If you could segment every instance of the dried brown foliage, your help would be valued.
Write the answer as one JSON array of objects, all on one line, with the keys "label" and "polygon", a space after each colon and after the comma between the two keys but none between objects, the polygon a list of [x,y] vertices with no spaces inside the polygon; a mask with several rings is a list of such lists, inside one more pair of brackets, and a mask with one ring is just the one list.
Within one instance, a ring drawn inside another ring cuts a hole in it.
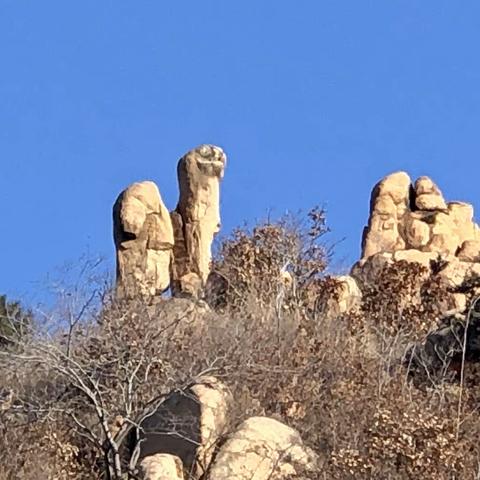
[{"label": "dried brown foliage", "polygon": [[451,293],[448,286],[442,280],[438,274],[430,274],[430,270],[421,264],[402,260],[391,264],[385,264],[376,274],[374,280],[362,285],[364,296],[361,310],[361,317],[367,319],[373,325],[377,324],[393,335],[401,331],[409,331],[412,338],[421,338],[436,327],[443,313],[452,308]]},{"label": "dried brown foliage", "polygon": [[222,302],[231,308],[242,309],[253,298],[257,304],[272,304],[279,294],[284,295],[287,288],[291,291],[301,291],[323,273],[328,263],[330,252],[322,241],[324,235],[329,231],[326,225],[325,210],[315,206],[307,215],[306,219],[292,215],[285,215],[277,221],[263,221],[250,230],[246,227],[237,229],[222,242],[212,266],[215,273],[225,280],[225,288],[222,294]]},{"label": "dried brown foliage", "polygon": [[[305,442],[321,456],[317,479],[478,479],[480,452],[478,441],[480,433],[478,371],[470,370],[463,385],[445,381],[418,387],[411,382],[401,360],[412,339],[421,336],[437,322],[445,289],[436,277],[426,277],[422,268],[403,263],[382,270],[378,283],[364,287],[365,304],[357,313],[339,318],[323,317],[315,307],[334,291],[334,280],[323,277],[327,250],[318,243],[324,228],[313,232],[294,224],[263,224],[251,231],[237,231],[221,248],[215,267],[229,282],[224,301],[218,311],[206,311],[203,303],[165,299],[154,305],[145,305],[141,300],[125,303],[106,299],[101,313],[75,325],[69,340],[58,334],[52,338],[38,337],[17,353],[3,357],[0,365],[3,387],[13,389],[14,399],[2,412],[1,446],[5,453],[1,471],[5,478],[33,479],[38,478],[72,478],[105,478],[105,460],[101,446],[109,437],[95,409],[95,399],[103,398],[106,425],[120,446],[125,419],[136,423],[144,411],[167,392],[186,385],[195,376],[206,371],[219,377],[231,388],[234,400],[231,415],[231,429],[248,416],[262,414],[272,416],[299,430]],[[66,353],[69,344],[69,354],[81,368],[81,374],[97,383],[91,399],[62,367],[72,365]],[[287,261],[293,284],[291,289],[278,278]],[[101,439],[100,445],[82,435],[81,423]],[[42,477],[35,476],[36,457],[42,459]],[[121,472],[128,472],[128,456],[121,456]],[[107,445],[110,467],[114,466],[111,446]]]}]

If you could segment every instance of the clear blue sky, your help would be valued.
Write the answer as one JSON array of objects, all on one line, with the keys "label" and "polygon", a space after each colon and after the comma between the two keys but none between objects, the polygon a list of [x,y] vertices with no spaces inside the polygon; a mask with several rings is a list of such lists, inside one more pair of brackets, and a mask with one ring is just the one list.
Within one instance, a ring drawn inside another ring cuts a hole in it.
[{"label": "clear blue sky", "polygon": [[151,179],[157,182],[168,208],[176,206],[176,161],[184,152],[200,143],[218,143],[230,156],[222,196],[224,233],[242,222],[263,216],[271,208],[275,214],[326,203],[333,239],[347,238],[338,248],[338,257],[353,261],[358,257],[361,231],[367,217],[370,190],[378,178],[402,168],[412,175],[431,174],[449,198],[471,201],[480,209],[480,1],[373,0],[252,0],[130,1],[0,0],[0,220],[0,291],[19,296],[36,288],[36,282],[57,266],[88,251],[106,255],[112,265],[114,256],[111,229],[111,207],[119,191],[136,180]]}]

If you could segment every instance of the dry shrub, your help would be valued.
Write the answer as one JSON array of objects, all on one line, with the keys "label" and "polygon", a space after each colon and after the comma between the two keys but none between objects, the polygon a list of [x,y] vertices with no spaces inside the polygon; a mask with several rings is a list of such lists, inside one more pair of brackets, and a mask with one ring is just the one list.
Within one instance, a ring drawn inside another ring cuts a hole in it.
[{"label": "dry shrub", "polygon": [[222,303],[230,308],[243,309],[251,300],[255,304],[270,304],[276,300],[279,294],[283,295],[286,287],[300,291],[324,272],[328,262],[330,251],[322,242],[324,235],[329,231],[326,225],[325,210],[315,206],[307,215],[305,220],[299,215],[286,215],[275,222],[269,220],[261,222],[252,229],[246,227],[234,230],[230,237],[223,240],[213,262],[212,270],[226,282],[222,297]]},{"label": "dry shrub", "polygon": [[2,452],[2,460],[0,464],[0,478],[30,480],[38,479],[67,480],[72,479],[85,480],[98,477],[99,473],[96,467],[96,459],[91,455],[87,455],[88,448],[81,439],[71,431],[71,425],[64,421],[57,422],[52,418],[41,420],[35,420],[31,419],[27,422],[3,418],[3,429],[0,439],[0,448]]},{"label": "dry shrub", "polygon": [[[0,374],[15,390],[16,402],[5,412],[1,442],[9,457],[1,463],[5,472],[19,471],[18,479],[34,479],[33,470],[21,469],[22,460],[34,456],[24,435],[32,439],[47,471],[43,478],[57,478],[68,467],[50,456],[52,450],[58,451],[52,433],[66,446],[63,455],[70,469],[89,470],[91,478],[102,478],[102,449],[85,439],[78,421],[105,440],[105,432],[91,402],[70,377],[61,374],[59,359],[68,365],[67,348],[84,374],[99,386],[107,424],[116,437],[127,419],[137,422],[145,410],[173,389],[183,387],[202,372],[216,375],[231,388],[234,400],[230,414],[231,431],[249,415],[270,415],[299,430],[305,442],[321,456],[316,479],[399,479],[433,478],[441,480],[478,478],[480,422],[478,418],[478,384],[466,378],[464,389],[445,381],[419,389],[409,381],[401,359],[412,337],[424,332],[437,316],[443,287],[434,279],[418,281],[421,271],[404,263],[383,271],[378,283],[365,290],[365,306],[354,317],[324,318],[310,308],[310,297],[332,292],[330,281],[322,277],[327,255],[318,242],[321,230],[290,230],[282,220],[279,224],[263,224],[251,231],[239,231],[222,246],[214,266],[228,281],[226,300],[218,312],[208,311],[203,302],[193,303],[185,299],[166,299],[149,306],[140,299],[124,302],[106,297],[101,313],[76,326],[71,336],[38,337],[23,347],[22,354],[43,351],[33,365],[17,354],[2,358]],[[282,297],[277,275],[288,261],[296,288]],[[28,428],[19,425],[26,414],[36,419]],[[122,471],[127,471],[127,456],[122,457]],[[71,473],[70,478],[83,478],[81,473]],[[41,380],[47,388],[34,388]]]},{"label": "dry shrub", "polygon": [[372,280],[362,285],[363,299],[361,317],[367,319],[373,325],[380,325],[392,335],[400,331],[409,331],[412,338],[421,338],[436,327],[443,313],[452,307],[451,294],[448,287],[436,273],[435,264],[432,269],[435,274],[430,274],[430,269],[416,262],[398,261],[391,264],[386,264],[377,272]]}]

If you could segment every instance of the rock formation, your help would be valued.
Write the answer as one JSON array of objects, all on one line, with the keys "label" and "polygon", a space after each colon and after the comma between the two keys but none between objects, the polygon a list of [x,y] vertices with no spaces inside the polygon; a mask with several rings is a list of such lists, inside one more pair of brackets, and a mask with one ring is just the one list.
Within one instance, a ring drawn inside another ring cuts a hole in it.
[{"label": "rock formation", "polygon": [[343,275],[341,276],[334,277],[334,284],[330,292],[323,300],[323,304],[319,306],[319,313],[329,317],[334,317],[348,313],[358,307],[361,303],[362,297],[362,293],[356,281],[352,276]]},{"label": "rock formation", "polygon": [[202,145],[190,151],[180,159],[177,169],[180,193],[179,201],[175,211],[171,213],[175,236],[172,291],[176,294],[180,293],[195,294],[200,288],[204,286],[210,272],[211,252],[211,247],[215,234],[220,230],[220,182],[223,176],[226,162],[226,156],[220,148],[212,145]]},{"label": "rock formation", "polygon": [[172,225],[168,211],[163,203],[157,186],[151,180],[138,183],[134,183],[121,193],[117,199],[113,209],[114,239],[116,248],[117,270],[117,284],[119,291],[128,295],[138,293],[151,296],[162,293],[170,286],[170,276],[169,272],[174,241]]},{"label": "rock formation", "polygon": [[372,193],[370,218],[364,233],[362,249],[362,261],[377,253],[392,253],[411,250],[448,256],[457,256],[460,260],[480,257],[480,231],[473,219],[473,208],[470,204],[459,202],[446,203],[439,188],[427,177],[420,177],[413,186],[408,175],[402,171],[385,177],[374,189]]},{"label": "rock formation", "polygon": [[265,417],[252,417],[242,423],[234,434],[223,444],[218,453],[211,469],[209,479],[214,480],[277,480],[297,477],[301,473],[312,471],[317,467],[317,457],[315,453],[304,445],[298,432],[276,420]]},{"label": "rock formation", "polygon": [[222,435],[226,434],[228,405],[232,400],[230,393],[223,384],[213,377],[204,377],[185,391],[174,392],[158,410],[142,422],[139,463],[141,474],[144,480],[165,480],[201,479],[208,471],[208,478],[214,480],[278,480],[290,478],[295,475],[313,472],[318,466],[318,457],[313,451],[304,445],[298,432],[278,421],[267,417],[252,417],[245,421],[231,434],[225,443],[218,443]]},{"label": "rock formation", "polygon": [[173,295],[183,295],[196,297],[205,286],[210,271],[211,247],[215,235],[220,229],[220,182],[223,177],[226,161],[226,157],[221,148],[211,145],[202,145],[185,154],[178,163],[178,176],[180,195],[176,209],[170,214],[164,205],[157,187],[153,182],[147,181],[133,184],[120,194],[113,207],[114,237],[117,254],[117,281],[118,291],[131,295],[138,293],[151,296],[159,295],[171,286]]},{"label": "rock formation", "polygon": [[405,216],[409,210],[410,200],[410,192],[411,184],[409,176],[405,172],[400,172],[388,176],[376,185],[372,193],[369,223],[364,232],[362,251],[362,258],[367,258],[376,253],[380,252],[400,250],[405,248],[405,243],[401,232]]},{"label": "rock formation", "polygon": [[144,480],[184,480],[183,467],[181,460],[176,456],[168,454],[157,454],[144,458],[140,465],[141,473],[141,478]]},{"label": "rock formation", "polygon": [[140,458],[144,459],[160,453],[170,454],[180,458],[188,478],[200,478],[205,472],[211,460],[216,444],[226,427],[228,407],[231,401],[231,395],[228,389],[214,377],[200,377],[195,384],[183,391],[173,392],[167,400],[150,416],[143,421],[141,425],[143,430],[140,434]]},{"label": "rock formation", "polygon": [[[392,264],[399,261],[416,262],[427,268],[428,273],[434,262],[441,262],[442,266],[439,276],[453,289],[459,289],[469,279],[480,276],[480,229],[474,221],[474,212],[471,204],[460,202],[446,202],[438,186],[429,177],[420,177],[413,185],[407,173],[399,172],[386,177],[376,185],[372,192],[370,218],[364,232],[362,244],[362,258],[352,269],[352,276],[364,283],[375,282],[375,278],[386,263]],[[458,292],[452,294],[451,303],[455,305],[451,313],[464,311],[466,304],[466,297]]]}]

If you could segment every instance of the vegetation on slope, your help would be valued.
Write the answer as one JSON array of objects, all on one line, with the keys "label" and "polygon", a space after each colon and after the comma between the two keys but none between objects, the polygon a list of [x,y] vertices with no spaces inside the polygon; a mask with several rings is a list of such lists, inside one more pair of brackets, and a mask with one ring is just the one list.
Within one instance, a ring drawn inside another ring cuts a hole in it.
[{"label": "vegetation on slope", "polygon": [[[466,371],[462,385],[447,368],[442,377],[413,381],[403,359],[410,345],[438,322],[444,286],[432,279],[420,280],[419,267],[400,262],[383,273],[383,282],[365,287],[363,307],[354,313],[338,317],[324,315],[322,297],[332,292],[335,280],[325,274],[330,252],[323,246],[323,235],[326,231],[324,213],[315,208],[305,222],[290,217],[257,225],[254,229],[239,229],[221,243],[213,266],[221,287],[207,293],[214,308],[208,311],[204,302],[165,299],[149,305],[140,298],[127,301],[118,300],[109,289],[87,289],[85,296],[65,305],[61,332],[44,326],[27,336],[18,336],[0,355],[0,382],[4,400],[0,405],[0,478],[59,479],[124,478],[136,468],[129,459],[129,428],[163,400],[171,390],[187,386],[193,377],[206,372],[220,378],[233,390],[232,428],[250,415],[267,415],[279,419],[298,430],[307,444],[320,454],[322,461],[316,478],[349,479],[478,478],[480,455],[477,377],[475,371]],[[85,308],[95,294],[97,309]]]}]

